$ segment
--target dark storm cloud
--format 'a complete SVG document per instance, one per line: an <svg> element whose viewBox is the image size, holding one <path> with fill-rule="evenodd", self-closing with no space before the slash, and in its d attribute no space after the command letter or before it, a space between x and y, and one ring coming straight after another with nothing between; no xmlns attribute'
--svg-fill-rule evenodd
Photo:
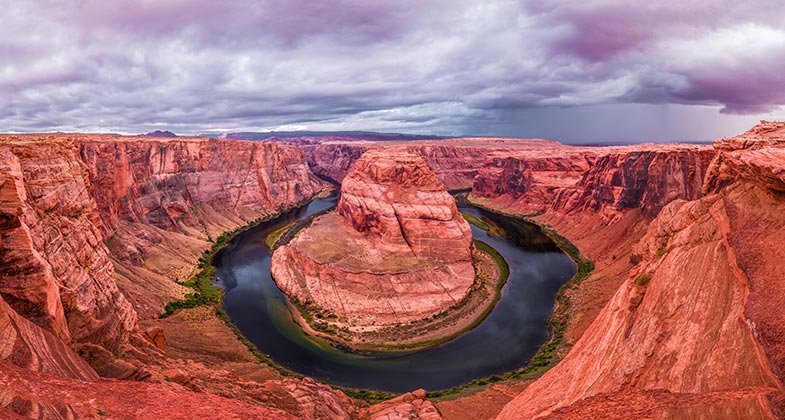
<svg viewBox="0 0 785 420"><path fill-rule="evenodd" d="M78 130L139 132L162 126L184 132L260 129L368 129L454 133L528 135L560 114L589 123L625 114L630 118L652 118L650 110L625 104L709 106L728 114L768 113L785 103L785 7L776 1L667 1L646 3L604 0L584 1L453 1L267 0L253 2L173 0L12 0L4 8L0 36L0 91L6 102L0 114L0 131ZM724 121L741 121L728 115Z"/></svg>

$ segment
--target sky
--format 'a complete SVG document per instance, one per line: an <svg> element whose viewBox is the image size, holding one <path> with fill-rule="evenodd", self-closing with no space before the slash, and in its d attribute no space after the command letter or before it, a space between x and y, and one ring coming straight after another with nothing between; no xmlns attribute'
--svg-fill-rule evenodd
<svg viewBox="0 0 785 420"><path fill-rule="evenodd" d="M41 132L45 131L138 133L168 129L179 134L282 130L361 130L448 135L478 135L547 138L570 142L706 141L743 132L761 119L785 119L785 2L778 0L662 0L658 1L576 0L255 0L4 0L0 24L0 132Z"/></svg>

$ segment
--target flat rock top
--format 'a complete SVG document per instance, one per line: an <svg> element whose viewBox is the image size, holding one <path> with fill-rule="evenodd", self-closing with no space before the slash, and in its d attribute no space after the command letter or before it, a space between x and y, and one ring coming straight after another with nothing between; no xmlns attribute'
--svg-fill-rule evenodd
<svg viewBox="0 0 785 420"><path fill-rule="evenodd" d="M363 154L347 175L347 179L357 182L382 185L401 189L414 188L419 191L444 191L443 185L429 168L421 156L401 149L392 149L390 150L370 150Z"/></svg>

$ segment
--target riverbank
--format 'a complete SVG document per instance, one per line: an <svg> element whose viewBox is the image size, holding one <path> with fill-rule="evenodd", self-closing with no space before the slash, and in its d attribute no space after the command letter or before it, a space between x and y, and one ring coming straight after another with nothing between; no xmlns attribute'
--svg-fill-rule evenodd
<svg viewBox="0 0 785 420"><path fill-rule="evenodd" d="M290 307L293 318L306 334L328 343L344 352L363 354L369 353L421 350L448 342L469 331L478 325L489 315L500 298L501 291L509 276L509 266L502 256L488 244L474 240L473 263L475 270L475 283L465 298L443 312L429 318L402 325L371 331L354 333L339 322L329 322L335 318L321 310L304 305L294 299L289 298Z"/></svg>
<svg viewBox="0 0 785 420"><path fill-rule="evenodd" d="M485 211L538 226L542 232L550 238L556 245L560 249L572 259L577 268L575 275L558 290L553 311L549 319L551 330L550 338L543 343L537 352L527 364L516 370L499 375L493 375L473 380L461 385L447 389L428 393L428 398L443 402L462 397L487 390L489 385L503 383L510 387L517 389L516 394L531 381L541 376L554 366L559 363L569 349L570 344L565 341L565 334L570 318L571 301L569 292L579 287L581 283L591 275L595 268L594 263L583 256L577 246L560 234L552 227L535 219L543 213L524 215L508 213L471 201L466 192L460 192L454 196L459 205L472 206Z"/></svg>
<svg viewBox="0 0 785 420"><path fill-rule="evenodd" d="M292 360L290 356L286 356L286 354L291 355L294 351L296 355L299 350L293 349L287 350L285 354L279 354L280 352L268 349L264 343L279 343L273 336L259 342L256 338L252 344L250 343L235 325L240 325L243 331L248 332L253 331L248 329L249 325L255 325L256 321L263 315L252 311L249 313L247 307L243 306L243 312L237 313L232 313L233 322L230 322L225 313L221 310L222 316L219 318L223 318L227 326L236 334L238 338L248 349L251 353L255 355L258 359L264 363L274 367L279 372L284 375L301 376L293 371L282 367L279 363L283 363L288 367L293 360L300 360L296 357ZM281 220L279 224L276 220L269 228L265 228L263 235L258 233L249 235L240 239L240 244L248 244L243 246L250 246L255 247L259 245L251 245L253 244L261 244L263 248L268 249L264 244L265 237L279 228L286 225L294 225L296 220L305 220L309 215L313 215L313 212L308 212L303 216L299 216L296 218L289 218L285 220ZM501 331L491 333L490 331L484 332L485 330L477 328L468 333L458 331L455 337L462 336L460 339L452 340L452 342L443 345L447 348L441 346L435 346L434 348L444 349L454 347L458 349L464 348L465 344L460 344L456 347L452 343L464 343L466 338L478 335L475 333L480 332L483 339L478 342L475 340L471 340L468 342L474 343L467 350L477 344L484 343L492 343L499 340L497 336ZM462 385L444 390L432 394L436 396L457 395L468 387L471 388L481 389L486 388L483 384L494 383L504 379L508 375L494 375L494 376L473 380L467 379L463 379L469 381ZM433 361L425 362L425 366L441 365L445 363L455 364L458 373L463 369L457 367L459 364L463 364L470 360L474 360L478 362L485 359L486 361L479 364L486 364L487 361L497 360L497 358L492 356L476 359L478 356L468 356L461 357L456 354L454 359L446 358L438 355ZM371 390L354 389L338 387L354 397L375 401L378 401L393 395L393 394ZM469 209L467 212L476 214L482 220L489 224L489 231L475 232L476 234L481 236L486 241L488 240L494 243L498 243L500 236L495 234L489 236L485 239L486 233L490 234L490 231L504 230L504 224L496 225L502 221L492 221L485 216L482 216L473 210ZM235 300L239 296L243 296L243 299L250 299L254 302L261 302L264 298L261 296L257 296L254 294L258 290L257 286L252 286L252 288L242 287L232 291L235 295ZM432 351L429 347L428 349L420 349L420 351L413 352L406 349L397 349L398 350L402 350L402 352L404 359L409 360L412 356L419 360L420 359L425 359L430 360L428 354L432 353ZM522 297L513 298L515 299L504 306L504 300L500 301L501 305L492 304L491 308L496 306L505 307L510 307L511 304L514 307L522 305L528 308L528 304L523 303L522 296L527 296L531 296L532 291L528 291L521 295L514 295ZM222 256L224 268L219 270L224 270L215 274L223 278L228 275L230 269L228 268L236 264L235 262L229 263L225 260L226 256ZM504 338L497 344L492 344L488 351L481 352L481 354L488 355L493 353L492 349L498 349L504 347L504 343L511 343L510 339ZM317 374L311 373L307 368L295 367L300 365L296 363L291 367L297 371L301 371L311 376L320 376ZM250 283L245 283L251 285L258 284L256 279L259 278L261 271L253 271L254 274L249 278ZM293 323L291 327L284 327L288 329L291 328L295 329L288 334L303 334L302 329ZM377 363L384 365L388 363L380 359L378 362L375 361L367 367L373 371ZM248 324L249 321L241 322L238 324L233 323L243 320L236 317L241 313L254 324ZM421 386L427 389L445 389L437 387L437 386L421 384L416 386ZM320 363L333 363L327 360L334 360L335 354L334 354L319 362ZM511 366L503 368L503 372L507 371L507 369L514 369L522 364L524 362L517 362L521 364L515 364ZM525 285L527 282L514 282L515 287L511 290L520 289L521 285ZM350 360L355 360L356 356L347 355L345 356L340 356L339 360L347 359ZM510 231L511 237L521 237L517 230L514 229ZM505 254L513 251L517 247L513 244L512 248L503 247ZM373 385L369 384L363 386L370 388L377 387L382 387L383 390L388 385ZM236 248L238 249L231 252L234 254L244 255L243 254L242 248ZM510 318L508 314L499 319L520 319L518 316ZM387 371L383 376L388 378L388 380L398 380L389 378L391 371ZM259 264L259 270L269 270L269 265L266 269L263 264ZM271 357L278 358L282 357L284 358L277 362L272 362ZM269 285L272 285L276 292L274 293L281 293L274 285L274 284L271 280ZM272 331L269 325L261 330L264 331ZM516 267L521 267L521 261L516 259ZM323 205L320 205L315 212L323 211ZM282 309L284 314L289 315L284 303L284 307ZM548 305L547 313L551 314L552 305ZM410 382L413 378L407 376L409 378L404 381L412 386ZM539 343L539 338L534 341L528 341L534 344ZM242 259L236 261L246 267ZM554 295L559 286L556 286L553 290ZM353 369L357 369L364 370L364 368L357 367L353 367ZM478 324L485 317L479 317ZM521 333L520 332L517 327L516 330L516 335ZM476 245L475 247L479 249L483 245ZM417 361L415 366L419 366L421 362ZM563 255L564 259L569 261L566 255ZM530 263L525 263L524 267L528 267ZM243 268L243 273L247 272L247 268ZM430 370L426 368L423 372L427 372ZM533 257L525 257L528 258L533 258L534 254L529 254ZM503 284L503 283L498 286L500 290ZM227 311L230 311L231 307L227 307ZM426 376L431 375L427 373L422 374ZM364 367L367 362L362 362ZM507 309L505 313L509 313L509 309ZM475 362L470 362L472 366ZM307 356L307 358L314 357L312 356ZM527 236L525 232L522 235ZM491 336L487 336L487 334L492 334ZM350 362L352 365L356 362ZM559 281L559 285L563 284ZM238 286L230 286L234 288ZM285 302L285 298L281 302ZM545 315L545 319L547 319L547 315ZM495 327L492 331L496 331ZM297 329L297 333L293 332ZM399 356L395 356L396 360ZM551 265L547 264L544 267ZM395 348L390 350L395 351ZM270 352L270 355L265 353ZM467 361L466 357L470 358ZM443 367L439 369L445 369ZM447 386L453 386L451 384ZM228 266L227 264L232 264ZM458 376L463 376L459 374ZM256 333L251 334L255 335Z"/></svg>

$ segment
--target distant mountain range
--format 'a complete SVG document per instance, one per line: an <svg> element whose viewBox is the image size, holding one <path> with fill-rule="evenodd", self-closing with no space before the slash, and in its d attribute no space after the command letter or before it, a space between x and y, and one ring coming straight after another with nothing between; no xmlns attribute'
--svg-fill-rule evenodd
<svg viewBox="0 0 785 420"><path fill-rule="evenodd" d="M272 131L270 132L233 132L218 134L202 134L199 136L208 137L214 137L224 139L267 141L282 143L303 145L306 144L318 144L327 141L390 141L423 140L443 139L448 137L429 135L403 134L401 133L387 133L360 131Z"/></svg>

